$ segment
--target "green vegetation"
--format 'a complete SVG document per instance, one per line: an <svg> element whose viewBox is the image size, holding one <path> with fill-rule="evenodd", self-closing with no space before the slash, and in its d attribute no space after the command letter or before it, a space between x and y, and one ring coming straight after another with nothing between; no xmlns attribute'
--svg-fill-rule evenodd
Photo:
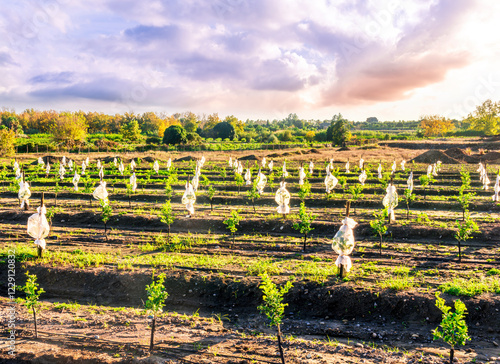
<svg viewBox="0 0 500 364"><path fill-rule="evenodd" d="M166 277L165 273L161 273L155 281L153 272L152 283L146 286L146 289L148 298L144 305L146 310L152 314L152 321L150 341L150 346L149 351L152 352L154 347L154 336L156 323L156 319L157 315L163 311L163 307L167 298L168 298L168 294L165 289L164 282Z"/></svg>
<svg viewBox="0 0 500 364"><path fill-rule="evenodd" d="M29 272L26 272L26 276L27 278L25 286L18 286L17 289L26 293L26 297L23 303L28 310L32 310L34 322L35 338L39 337L38 336L37 325L37 319L36 315L37 309L40 305L39 298L41 294L45 292L43 288L39 288L39 284L37 282L37 275L30 275Z"/></svg>
<svg viewBox="0 0 500 364"><path fill-rule="evenodd" d="M449 363L453 364L454 356L454 351L456 347L465 345L466 341L471 340L468 334L468 329L465 320L465 316L467 313L466 305L461 301L457 299L454 303L455 312L451 312L451 307L446 305L444 299L441 298L439 292L436 292L436 306L442 313L442 320L440 326L433 331L434 340L441 339L450 346L450 359Z"/></svg>

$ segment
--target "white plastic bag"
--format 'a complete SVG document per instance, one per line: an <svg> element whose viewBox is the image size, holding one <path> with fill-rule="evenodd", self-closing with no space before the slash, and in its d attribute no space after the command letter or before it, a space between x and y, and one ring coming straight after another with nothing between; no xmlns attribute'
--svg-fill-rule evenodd
<svg viewBox="0 0 500 364"><path fill-rule="evenodd" d="M289 202L290 204L290 194L287 190L286 187L286 183L287 182L284 181L280 182L280 187L277 191L275 196L275 200L278 205L277 210L278 214L288 214L290 211Z"/></svg>
<svg viewBox="0 0 500 364"><path fill-rule="evenodd" d="M267 178L259 169L259 172L256 179L257 179L256 187L257 187L258 192L260 195L262 194L264 189L267 182Z"/></svg>
<svg viewBox="0 0 500 364"><path fill-rule="evenodd" d="M379 162L378 171L377 169L378 173L378 179L382 179L382 166Z"/></svg>
<svg viewBox="0 0 500 364"><path fill-rule="evenodd" d="M167 170L170 170L172 162L170 157L167 162Z"/></svg>
<svg viewBox="0 0 500 364"><path fill-rule="evenodd" d="M66 174L66 170L63 165L64 164L60 164L59 172L59 176L62 181L64 178L65 172Z"/></svg>
<svg viewBox="0 0 500 364"><path fill-rule="evenodd" d="M45 249L46 245L45 239L48 235L50 231L50 227L45 215L46 215L46 210L45 206L37 207L37 213L31 215L28 219L27 227L27 231L30 236L35 239L35 245L39 246L41 249Z"/></svg>
<svg viewBox="0 0 500 364"><path fill-rule="evenodd" d="M73 160L69 159L68 163L66 164L68 164L68 168L72 171L73 167Z"/></svg>
<svg viewBox="0 0 500 364"><path fill-rule="evenodd" d="M271 173L273 169L273 161L271 160L268 165L268 167L270 171Z"/></svg>
<svg viewBox="0 0 500 364"><path fill-rule="evenodd" d="M86 168L86 164L85 161L83 161L81 167L81 175L84 175L85 173Z"/></svg>
<svg viewBox="0 0 500 364"><path fill-rule="evenodd" d="M135 171L136 165L135 161L132 159L132 162L131 160L130 165L131 171Z"/></svg>
<svg viewBox="0 0 500 364"><path fill-rule="evenodd" d="M311 161L310 160L309 167L309 172L311 176L313 175L314 165L315 164Z"/></svg>
<svg viewBox="0 0 500 364"><path fill-rule="evenodd" d="M432 174L433 167L432 165L428 165L427 170L427 177L430 178Z"/></svg>
<svg viewBox="0 0 500 364"><path fill-rule="evenodd" d="M355 242L354 238L353 229L357 224L354 220L348 217L345 217L339 230L335 235L332 244L332 248L339 256L334 264L339 268L342 264L346 272L349 272L352 266L351 260L349 256L352 252L355 246Z"/></svg>
<svg viewBox="0 0 500 364"><path fill-rule="evenodd" d="M251 172L249 168L247 168L247 170L245 174L245 177L246 185L250 185L252 184L251 173Z"/></svg>
<svg viewBox="0 0 500 364"><path fill-rule="evenodd" d="M29 204L29 202L28 201L31 195L30 187L28 182L19 181L19 185L20 187L18 193L18 197L20 201L21 199L21 209L24 208L25 204Z"/></svg>
<svg viewBox="0 0 500 364"><path fill-rule="evenodd" d="M229 167L233 168L231 167L233 167L232 157L229 157L228 163Z"/></svg>
<svg viewBox="0 0 500 364"><path fill-rule="evenodd" d="M38 164L42 166L43 167L45 163L44 162L41 156L40 158L39 156L38 160Z"/></svg>
<svg viewBox="0 0 500 364"><path fill-rule="evenodd" d="M387 192L382 202L384 207L388 209L388 212L390 216L391 221L395 221L394 210L398 205L398 195L396 189L396 187L391 184L387 187L386 192Z"/></svg>
<svg viewBox="0 0 500 364"><path fill-rule="evenodd" d="M304 170L303 166L300 166L299 171L299 185L303 185L304 184L304 180L306 176L306 172Z"/></svg>
<svg viewBox="0 0 500 364"><path fill-rule="evenodd" d="M405 171L405 165L406 161L403 159L401 162L401 170L404 171Z"/></svg>
<svg viewBox="0 0 500 364"><path fill-rule="evenodd" d="M137 179L135 173L136 172L133 172L129 180L132 192L135 192L137 188Z"/></svg>
<svg viewBox="0 0 500 364"><path fill-rule="evenodd" d="M364 163L364 159L362 158L360 158L359 163L359 168L362 169L363 169Z"/></svg>
<svg viewBox="0 0 500 364"><path fill-rule="evenodd" d="M350 173L350 166L349 161L347 161L345 166L346 172L346 173Z"/></svg>
<svg viewBox="0 0 500 364"><path fill-rule="evenodd" d="M101 181L99 185L95 190L93 193L93 197L97 200L101 200L105 202L105 204L107 204L108 198L108 193L106 189L106 183L105 181Z"/></svg>
<svg viewBox="0 0 500 364"><path fill-rule="evenodd" d="M407 181L407 186L411 193L413 190L413 173L411 170L409 177Z"/></svg>
<svg viewBox="0 0 500 364"><path fill-rule="evenodd" d="M121 175L123 175L125 168L122 161L120 159L120 162L118 166L118 169Z"/></svg>
<svg viewBox="0 0 500 364"><path fill-rule="evenodd" d="M74 186L74 189L77 193L78 189L78 183L80 179L80 175L78 174L76 170L75 171L75 172L72 182Z"/></svg>
<svg viewBox="0 0 500 364"><path fill-rule="evenodd" d="M196 196L192 185L188 182L186 182L186 188L181 201L186 207L190 215L194 215L194 204L196 200Z"/></svg>
<svg viewBox="0 0 500 364"><path fill-rule="evenodd" d="M159 173L159 169L160 169L158 161L155 160L154 165L153 163L153 167L154 171L158 174Z"/></svg>
<svg viewBox="0 0 500 364"><path fill-rule="evenodd" d="M359 176L359 180L362 186L363 184L363 187L367 178L367 174L365 170L363 170Z"/></svg>
<svg viewBox="0 0 500 364"><path fill-rule="evenodd" d="M394 160L392 165L392 169L391 167L393 173L395 173L397 168L397 165L395 160Z"/></svg>
<svg viewBox="0 0 500 364"><path fill-rule="evenodd" d="M288 173L286 169L286 162L284 162L283 165L282 177L284 178L288 177L289 174Z"/></svg>
<svg viewBox="0 0 500 364"><path fill-rule="evenodd" d="M46 174L48 175L50 171L51 168L49 162L47 162L46 167Z"/></svg>
<svg viewBox="0 0 500 364"><path fill-rule="evenodd" d="M338 182L338 179L334 176L328 171L324 181L326 190L326 193L329 193L334 189Z"/></svg>
<svg viewBox="0 0 500 364"><path fill-rule="evenodd" d="M500 175L497 175L496 178L496 182L494 188L494 194L492 197L492 198L494 202L498 202L499 198L500 186Z"/></svg>
<svg viewBox="0 0 500 364"><path fill-rule="evenodd" d="M99 174L98 174L101 181L104 177L104 169L103 167L105 166L101 166L99 170Z"/></svg>
<svg viewBox="0 0 500 364"><path fill-rule="evenodd" d="M266 159L264 156L261 162L261 167L265 168L266 166Z"/></svg>

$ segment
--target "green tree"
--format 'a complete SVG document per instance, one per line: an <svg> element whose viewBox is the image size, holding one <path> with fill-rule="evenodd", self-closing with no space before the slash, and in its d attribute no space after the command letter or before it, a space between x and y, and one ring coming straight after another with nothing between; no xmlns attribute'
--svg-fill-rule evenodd
<svg viewBox="0 0 500 364"><path fill-rule="evenodd" d="M175 145L177 144L186 143L187 139L187 135L186 131L182 126L178 125L172 125L166 129L164 133L163 142L163 144Z"/></svg>
<svg viewBox="0 0 500 364"><path fill-rule="evenodd" d="M207 194L209 198L210 201L211 211L213 211L213 199L216 193L216 191L212 184L209 184L208 191L207 189Z"/></svg>
<svg viewBox="0 0 500 364"><path fill-rule="evenodd" d="M285 364L285 360L282 345L282 336L280 326L282 322L285 308L289 304L283 303L283 296L292 288L292 284L289 280L279 290L266 273L261 275L262 282L259 287L263 294L263 305L258 306L258 310L270 320L269 326L276 326L278 331L277 335L279 350L282 362L282 364Z"/></svg>
<svg viewBox="0 0 500 364"><path fill-rule="evenodd" d="M330 127L328 127L326 136L328 141L332 141L333 144L343 146L351 139L350 126L348 120L344 119L341 114L333 116Z"/></svg>
<svg viewBox="0 0 500 364"><path fill-rule="evenodd" d="M379 254L381 257L382 253L382 248L383 236L387 231L387 227L385 224L386 219L388 215L387 209L385 209L379 213L375 213L372 215L376 218L374 220L370 221L370 225L376 234L378 234L380 238L379 250Z"/></svg>
<svg viewBox="0 0 500 364"><path fill-rule="evenodd" d="M234 126L229 122L225 121L219 123L214 126L210 135L212 138L216 138L227 139L233 140L235 136L236 135Z"/></svg>
<svg viewBox="0 0 500 364"><path fill-rule="evenodd" d="M438 327L432 332L434 340L441 339L450 346L450 359L449 363L453 364L454 354L455 347L465 345L466 341L471 340L468 334L468 328L465 320L465 316L467 313L467 309L465 305L461 300L457 299L454 303L455 312L451 312L451 307L446 305L444 299L440 297L440 292L436 292L436 306L442 313L442 320L440 325L441 329Z"/></svg>
<svg viewBox="0 0 500 364"><path fill-rule="evenodd" d="M500 102L495 103L490 100L486 100L482 105L477 106L475 111L468 115L466 122L468 122L470 126L470 129L483 132L487 135L497 135L500 131Z"/></svg>
<svg viewBox="0 0 500 364"><path fill-rule="evenodd" d="M306 245L307 237L308 233L314 229L311 226L311 224L317 216L312 213L313 212L307 213L306 208L304 202L301 202L299 211L299 215L300 221L293 224L293 229L300 231L301 234L304 234L303 249L304 253L306 250Z"/></svg>
<svg viewBox="0 0 500 364"><path fill-rule="evenodd" d="M258 193L257 188L257 184L258 180L256 179L255 179L252 184L251 188L247 191L247 195L250 200L251 200L254 212L255 214L256 212L255 203L255 199L259 198L260 196Z"/></svg>
<svg viewBox="0 0 500 364"><path fill-rule="evenodd" d="M199 124L199 120L195 114L191 112L187 112L184 117L181 118L180 121L183 127L186 131L186 133L192 132L196 132L197 129ZM172 143L167 143L170 144Z"/></svg>
<svg viewBox="0 0 500 364"><path fill-rule="evenodd" d="M462 222L456 221L455 225L457 229L455 236L456 241L457 239L459 252L458 257L460 263L461 261L461 242L465 242L472 238L472 233L479 231L478 225L471 219L468 210L464 214L464 219Z"/></svg>
<svg viewBox="0 0 500 364"><path fill-rule="evenodd" d="M167 200L163 206L160 215L161 222L167 224L168 228L167 239L168 244L170 244L170 229L171 225L175 220L175 215L172 208L170 200Z"/></svg>
<svg viewBox="0 0 500 364"><path fill-rule="evenodd" d="M105 229L105 235L107 241L107 223L109 220L112 214L112 209L110 205L109 201L106 197L106 199L99 200L101 207L101 220L103 221Z"/></svg>
<svg viewBox="0 0 500 364"><path fill-rule="evenodd" d="M139 140L140 139L141 131L138 121L135 119L133 119L123 125L121 129L121 133L124 139L134 142Z"/></svg>
<svg viewBox="0 0 500 364"><path fill-rule="evenodd" d="M16 289L20 290L25 292L26 296L24 303L25 307L29 310L31 309L33 314L34 322L35 334L35 338L37 338L37 322L36 313L37 309L40 305L39 298L40 295L45 292L43 288L38 288L40 284L36 283L37 277L36 275L30 275L29 272L26 272L27 280L25 286L21 286Z"/></svg>
<svg viewBox="0 0 500 364"><path fill-rule="evenodd" d="M231 216L229 217L225 220L223 222L226 226L227 229L231 232L232 236L232 243L234 247L235 239L235 234L237 230L237 227L242 218L239 216L238 211L234 210L231 211Z"/></svg>
<svg viewBox="0 0 500 364"><path fill-rule="evenodd" d="M470 192L465 192L470 188L471 182L470 173L462 168L461 173L460 171L461 176L462 184L459 190L459 194L456 198L461 206L463 214L462 215L462 220L465 221L465 212L469 209L470 201L476 193Z"/></svg>
<svg viewBox="0 0 500 364"><path fill-rule="evenodd" d="M167 293L164 285L164 281L166 277L165 273L159 274L156 281L155 281L153 272L152 283L146 286L146 289L148 298L145 304L146 311L152 313L152 322L150 342L150 352L152 352L154 347L154 337L156 322L156 316L163 311L163 307L167 298L169 294Z"/></svg>

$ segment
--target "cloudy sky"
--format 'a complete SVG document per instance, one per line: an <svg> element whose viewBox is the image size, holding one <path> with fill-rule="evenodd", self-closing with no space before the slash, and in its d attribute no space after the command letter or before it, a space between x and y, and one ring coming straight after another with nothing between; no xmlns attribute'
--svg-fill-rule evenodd
<svg viewBox="0 0 500 364"><path fill-rule="evenodd" d="M335 0L85 0L0 0L0 107L14 108L18 113L26 108L97 111L112 113L156 111L170 113L192 111L198 114L218 112L221 117L233 114L241 119L280 119L293 112L303 119L329 119L338 112L352 120L364 120L372 115L384 120L413 120L425 114L438 114L461 119L486 99L500 100L500 0L407 0L403 1Z"/></svg>

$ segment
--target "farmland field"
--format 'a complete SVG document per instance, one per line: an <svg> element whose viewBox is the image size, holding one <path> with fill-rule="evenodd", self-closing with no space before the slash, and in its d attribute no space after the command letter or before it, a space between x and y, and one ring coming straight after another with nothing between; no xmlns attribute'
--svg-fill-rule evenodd
<svg viewBox="0 0 500 364"><path fill-rule="evenodd" d="M426 173L428 164L408 162L427 149L388 147L339 151L332 148L292 149L285 151L192 152L128 154L95 153L66 155L79 167L88 156L91 162L75 193L72 182L73 174L68 168L64 180L59 179L58 166L63 154L52 154L50 175L36 161L47 154L23 154L17 158L31 187L31 210L20 211L12 160L4 160L0 170L0 248L2 293L7 291L7 257L13 249L16 255L16 284L23 285L26 271L36 275L44 291L39 318L39 338L34 339L32 317L21 305L17 305L18 361L61 362L148 362L148 318L142 310L151 276L165 271L168 298L157 328L155 356L158 362L199 363L278 363L275 335L257 309L262 300L259 275L266 272L279 284L291 280L294 286L285 297L286 307L282 330L286 337L285 354L288 363L398 363L407 362L440 363L449 351L443 342L433 341L431 331L438 326L442 315L435 305L435 292L442 292L449 305L458 295L468 308L467 321L472 341L456 354L461 362L486 362L486 358L500 357L500 206L492 200L498 160L485 166L492 182L488 190L483 190L476 164L443 164L432 182L423 189L418 178ZM347 200L351 200L350 215L358 224L354 230L356 246L351 256L353 268L344 278L337 277L336 254L331 248L332 238L341 226ZM47 209L53 217L44 257L37 259L36 246L26 232L26 222L40 202L42 191ZM381 210L391 166L395 159L398 167L393 180L400 198L395 218L381 239L369 224ZM474 192L469 210L480 231L461 244L461 263L455 233L464 214L457 198L463 172L468 170L472 182L466 192ZM229 158L241 160L244 170L251 166L254 179L263 158L274 163L272 177L268 167L262 169L268 180L263 194L251 201L247 185L236 186L234 170L228 164ZM314 173L308 177L312 193L304 198L305 208L315 215L304 251L304 236L292 227L299 219L299 168L302 162L307 171L310 160L314 162ZM99 203L91 195L99 181L97 159L102 160L112 213L105 232ZM203 156L207 159L201 170L194 215L190 217L181 201L186 181L194 175L196 161ZM289 174L286 186L291 195L290 213L285 217L277 213L275 199L284 160ZM166 226L158 217L167 198L166 181L172 181L171 204L176 215L168 239ZM337 185L332 194L325 194L325 169L331 158L338 179L345 177L345 187ZM368 176L360 196L354 196L348 188L359 185L359 160L363 157ZM235 209L242 218L233 240L224 222ZM403 199L410 170L414 171L414 200L407 206ZM133 193L127 186L131 172L128 165L135 158L138 189ZM114 157L122 158L126 169L122 176L112 162ZM383 164L384 179L377 179L377 164ZM1 297L4 318L9 299ZM158 174L152 170L155 159L161 166ZM216 191L211 202L209 195L209 185ZM350 173L345 173L345 161L350 160ZM168 172L166 164L171 157L173 168ZM399 165L402 159L407 161L404 172Z"/></svg>

